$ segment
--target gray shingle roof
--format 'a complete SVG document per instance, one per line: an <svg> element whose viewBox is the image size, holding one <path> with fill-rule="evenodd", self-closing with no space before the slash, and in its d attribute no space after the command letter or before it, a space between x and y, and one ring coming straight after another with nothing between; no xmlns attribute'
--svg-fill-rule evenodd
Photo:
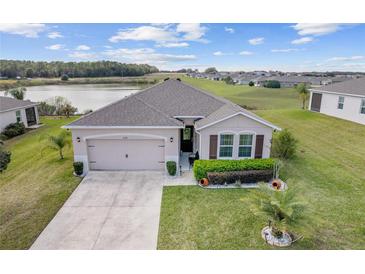
<svg viewBox="0 0 365 274"><path fill-rule="evenodd" d="M327 85L325 86L313 89L313 90L324 91L332 92L337 93L342 93L352 95L365 96L365 77L361 77L363 78L354 79L341 82Z"/></svg>
<svg viewBox="0 0 365 274"><path fill-rule="evenodd" d="M161 83L131 95L121 100L115 102L96 111L84 116L68 125L67 127L80 126L127 126L154 126L158 127L167 126L183 126L183 122L173 117L180 116L201 116L205 117L198 122L199 127L233 114L240 112L244 113L276 128L275 126L267 122L258 116L242 108L223 98L215 96L207 92L200 90L180 81L174 80L168 80Z"/></svg>
<svg viewBox="0 0 365 274"><path fill-rule="evenodd" d="M29 100L18 100L10 97L0 96L0 112L5 112L14 109L28 107L36 105L38 104Z"/></svg>

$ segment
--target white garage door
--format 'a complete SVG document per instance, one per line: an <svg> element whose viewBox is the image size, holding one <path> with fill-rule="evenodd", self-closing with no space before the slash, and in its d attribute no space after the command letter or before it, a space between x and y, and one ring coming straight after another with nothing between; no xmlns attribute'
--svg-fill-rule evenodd
<svg viewBox="0 0 365 274"><path fill-rule="evenodd" d="M125 140L97 139L99 140L88 140L88 155L89 165L91 170L163 170L165 165L164 160L164 140L144 140L146 139L132 140L131 139Z"/></svg>

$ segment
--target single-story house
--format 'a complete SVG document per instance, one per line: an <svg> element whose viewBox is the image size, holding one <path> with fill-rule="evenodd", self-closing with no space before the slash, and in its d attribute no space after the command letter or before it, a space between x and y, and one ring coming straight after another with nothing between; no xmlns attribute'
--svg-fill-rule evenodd
<svg viewBox="0 0 365 274"><path fill-rule="evenodd" d="M365 125L365 77L357 79L349 80L342 82L328 85L313 89L310 89L310 97L309 110L352 121Z"/></svg>
<svg viewBox="0 0 365 274"><path fill-rule="evenodd" d="M34 125L39 124L39 117L37 107L38 103L27 100L18 100L10 97L0 96L0 132L8 125L12 123L18 122L22 122L25 126L25 127L29 127Z"/></svg>
<svg viewBox="0 0 365 274"><path fill-rule="evenodd" d="M183 165L182 158L199 152L200 159L235 159L266 158L270 157L270 152L272 132L280 128L239 106L227 100L198 89L180 81L170 79L124 98L80 118L64 127L71 130L74 150L74 161L83 161L85 171L92 170L165 170L166 161L175 161L178 168Z"/></svg>

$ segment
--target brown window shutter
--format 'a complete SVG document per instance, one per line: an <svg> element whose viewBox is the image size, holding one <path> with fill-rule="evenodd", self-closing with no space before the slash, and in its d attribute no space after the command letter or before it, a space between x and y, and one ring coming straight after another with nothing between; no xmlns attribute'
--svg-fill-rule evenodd
<svg viewBox="0 0 365 274"><path fill-rule="evenodd" d="M255 154L255 158L262 158L263 152L264 136L265 135L256 135L256 139Z"/></svg>
<svg viewBox="0 0 365 274"><path fill-rule="evenodd" d="M210 135L209 152L209 159L217 159L217 147L218 135Z"/></svg>

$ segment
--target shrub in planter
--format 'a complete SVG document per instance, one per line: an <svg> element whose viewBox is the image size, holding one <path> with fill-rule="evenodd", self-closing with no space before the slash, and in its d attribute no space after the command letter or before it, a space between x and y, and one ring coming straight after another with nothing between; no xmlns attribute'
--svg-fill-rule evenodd
<svg viewBox="0 0 365 274"><path fill-rule="evenodd" d="M25 133L25 127L23 123L22 122L18 122L16 123L12 123L5 127L5 128L2 133L6 138L11 138Z"/></svg>
<svg viewBox="0 0 365 274"><path fill-rule="evenodd" d="M235 160L196 160L194 163L193 170L196 180L199 180L203 178L207 178L207 172L226 172L231 171L254 170L265 170L269 169L273 170L274 165L276 160L268 158L270 159L257 159Z"/></svg>
<svg viewBox="0 0 365 274"><path fill-rule="evenodd" d="M74 162L73 165L75 174L79 176L81 176L83 173L83 162Z"/></svg>
<svg viewBox="0 0 365 274"><path fill-rule="evenodd" d="M176 162L174 161L167 161L166 165L168 173L171 176L175 176L176 174Z"/></svg>
<svg viewBox="0 0 365 274"><path fill-rule="evenodd" d="M233 184L237 182L237 181L243 184L246 183L255 183L263 181L267 182L271 180L273 175L273 170L271 169L267 169L263 170L245 170L239 171L217 172L208 172L208 179L210 183L215 184Z"/></svg>

